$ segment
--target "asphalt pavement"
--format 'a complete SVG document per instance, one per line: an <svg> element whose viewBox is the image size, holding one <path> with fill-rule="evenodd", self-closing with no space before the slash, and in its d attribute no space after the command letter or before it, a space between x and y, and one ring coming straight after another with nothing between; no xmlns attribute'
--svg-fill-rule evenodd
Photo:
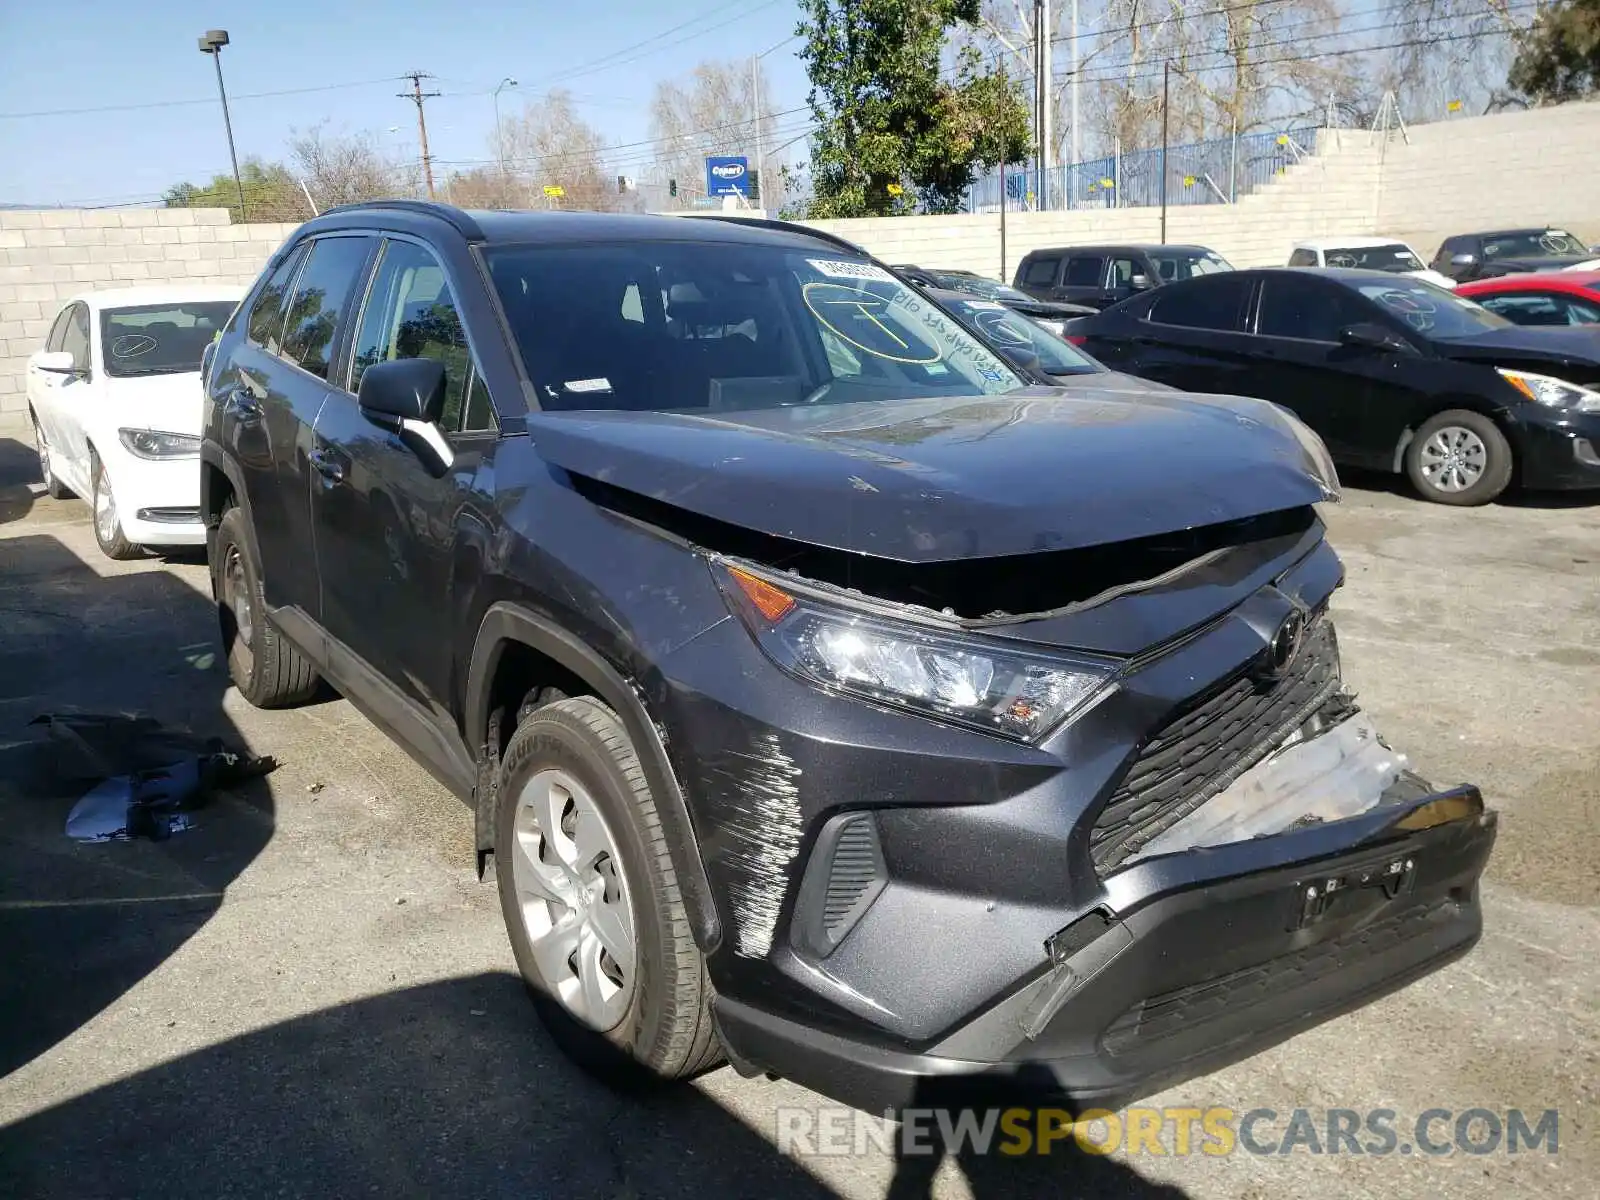
<svg viewBox="0 0 1600 1200"><path fill-rule="evenodd" d="M83 502L43 497L25 426L0 422L0 1195L23 1197L425 1196L694 1197L1409 1197L1592 1196L1600 1170L1593 1115L1600 1078L1600 848L1600 501L1534 497L1467 511L1420 504L1384 477L1359 477L1326 516L1349 573L1335 606L1347 676L1388 737L1434 782L1477 781L1502 815L1501 838L1484 887L1487 934L1470 957L1397 994L1223 1071L1151 1098L1149 1106L1273 1110L1261 1127L1280 1138L1295 1111L1394 1109L1403 1144L1425 1110L1448 1109L1439 1137L1468 1109L1559 1113L1558 1152L1342 1153L1083 1153L1062 1142L1047 1156L897 1154L874 1141L832 1156L780 1152L778 1135L797 1110L825 1122L830 1105L795 1085L719 1072L653 1096L614 1094L566 1063L544 1035L514 973L493 889L475 879L468 812L336 695L288 712L259 712L240 701L217 657L204 559L190 553L113 564L97 552ZM44 737L33 717L68 710L155 718L166 729L225 740L281 761L272 776L231 789L171 841L77 844L63 836L64 816L85 785L81 750Z"/></svg>

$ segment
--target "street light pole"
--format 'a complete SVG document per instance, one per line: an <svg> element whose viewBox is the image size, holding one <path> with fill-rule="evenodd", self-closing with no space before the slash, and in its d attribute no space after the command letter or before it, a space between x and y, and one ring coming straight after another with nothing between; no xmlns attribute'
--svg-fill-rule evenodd
<svg viewBox="0 0 1600 1200"><path fill-rule="evenodd" d="M227 30L214 29L206 32L198 41L200 51L211 55L214 61L232 167L238 195L241 223L247 219L246 204L238 163L220 60L222 48L231 42Z"/></svg>
<svg viewBox="0 0 1600 1200"><path fill-rule="evenodd" d="M1161 179L1160 184L1160 242L1166 245L1167 231L1168 180L1169 110L1171 61L1164 62L1163 73L1162 116L1162 142L1160 160Z"/></svg>
<svg viewBox="0 0 1600 1200"><path fill-rule="evenodd" d="M498 98L501 91L507 88L516 88L519 82L514 78L506 77L494 88L492 94L495 118L495 128L497 155L502 182L502 190L505 191L508 185L508 177Z"/></svg>

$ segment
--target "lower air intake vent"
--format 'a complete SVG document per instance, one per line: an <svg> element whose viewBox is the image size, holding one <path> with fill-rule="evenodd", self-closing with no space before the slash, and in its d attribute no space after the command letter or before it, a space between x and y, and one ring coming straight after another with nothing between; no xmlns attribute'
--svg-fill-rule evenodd
<svg viewBox="0 0 1600 1200"><path fill-rule="evenodd" d="M796 941L804 948L821 957L831 953L868 910L886 884L886 867L874 819L870 813L853 813L834 818L824 828L811 855L802 885L795 923Z"/></svg>

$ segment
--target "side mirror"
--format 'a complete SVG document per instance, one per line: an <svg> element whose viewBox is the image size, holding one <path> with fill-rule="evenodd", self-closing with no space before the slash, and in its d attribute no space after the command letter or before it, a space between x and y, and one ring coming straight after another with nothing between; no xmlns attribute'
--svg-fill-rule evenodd
<svg viewBox="0 0 1600 1200"><path fill-rule="evenodd" d="M72 353L65 351L39 351L31 359L32 365L43 371L59 374L78 374Z"/></svg>
<svg viewBox="0 0 1600 1200"><path fill-rule="evenodd" d="M399 435L403 443L421 458L432 474L440 476L453 465L453 452L436 423L443 410L447 380L444 365L434 360L417 358L377 363L367 367L362 374L357 396L359 408L368 420Z"/></svg>
<svg viewBox="0 0 1600 1200"><path fill-rule="evenodd" d="M1346 346L1371 350L1390 350L1397 351L1410 349L1409 344L1377 323L1367 323L1363 322L1344 327L1339 330L1338 339L1341 344Z"/></svg>
<svg viewBox="0 0 1600 1200"><path fill-rule="evenodd" d="M1467 253L1453 254L1450 260L1451 266L1462 267L1473 266L1477 261L1476 255Z"/></svg>
<svg viewBox="0 0 1600 1200"><path fill-rule="evenodd" d="M1148 290L1153 286L1149 276L1141 273L1132 275L1128 284L1133 291L1139 291Z"/></svg>

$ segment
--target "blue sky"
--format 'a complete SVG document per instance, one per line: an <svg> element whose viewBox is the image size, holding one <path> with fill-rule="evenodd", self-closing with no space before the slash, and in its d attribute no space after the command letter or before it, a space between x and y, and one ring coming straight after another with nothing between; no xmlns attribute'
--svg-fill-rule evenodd
<svg viewBox="0 0 1600 1200"><path fill-rule="evenodd" d="M285 0L247 4L169 0L139 4L103 0L0 0L0 202L113 204L153 197L178 180L202 182L229 167L211 60L197 49L197 38L209 28L226 28L232 37L222 59L240 156L281 157L290 134L327 121L332 132L371 132L397 156L416 152L415 107L398 97L401 73L420 68L438 76L424 87L445 94L427 102L430 139L437 160L487 159L494 116L489 90L509 75L521 85L500 95L503 114L552 86L571 90L582 114L614 145L648 137L647 104L656 81L686 74L704 59L744 59L790 36L798 19L794 0L686 0L674 5L628 0L544 0L540 3L460 0ZM792 43L763 59L777 109L803 105L808 84ZM66 109L116 109L70 115L14 116ZM326 89L252 100L250 93Z"/></svg>

